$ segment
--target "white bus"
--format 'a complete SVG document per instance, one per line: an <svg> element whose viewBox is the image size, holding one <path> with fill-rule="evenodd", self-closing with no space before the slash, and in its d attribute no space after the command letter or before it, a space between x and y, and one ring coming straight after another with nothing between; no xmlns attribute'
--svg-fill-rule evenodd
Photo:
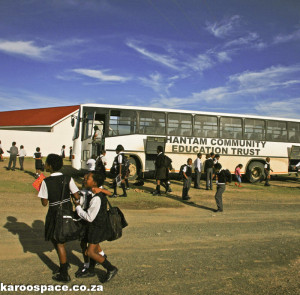
<svg viewBox="0 0 300 295"><path fill-rule="evenodd" d="M77 118L72 119L77 122L73 139L74 140L72 166L77 169L87 169L86 161L93 155L98 155L101 149L107 150L108 170L111 166L116 155L115 150L118 144L122 144L131 163L130 178L134 179L145 172L154 170L154 163L156 156L156 149L158 145L163 146L166 154L173 160L172 164L175 172L179 171L181 165L186 163L187 158L195 159L197 153L202 153L205 161L205 155L212 152L221 156L220 161L223 167L229 169L233 174L237 164L243 164L242 173L247 175L249 182L255 182L264 177L264 165L266 157L270 157L273 174L287 174L291 165L295 165L300 159L300 120L244 115L206 112L142 107L125 106L94 104L81 104ZM96 125L102 135L96 139L93 139Z"/></svg>

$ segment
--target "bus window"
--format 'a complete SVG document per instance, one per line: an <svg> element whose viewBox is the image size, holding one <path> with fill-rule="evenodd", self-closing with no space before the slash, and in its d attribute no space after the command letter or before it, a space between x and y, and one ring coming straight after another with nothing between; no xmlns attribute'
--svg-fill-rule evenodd
<svg viewBox="0 0 300 295"><path fill-rule="evenodd" d="M186 136L191 136L192 134L192 115L187 114L171 113L172 114L168 114L168 130L167 134L169 135Z"/></svg>
<svg viewBox="0 0 300 295"><path fill-rule="evenodd" d="M252 119L245 119L244 136L245 139L254 140L265 140L265 122L264 120Z"/></svg>
<svg viewBox="0 0 300 295"><path fill-rule="evenodd" d="M288 125L288 138L290 142L300 142L300 123L294 122L289 122Z"/></svg>
<svg viewBox="0 0 300 295"><path fill-rule="evenodd" d="M92 137L93 129L94 112L90 112L88 113L84 113L83 120L83 135L82 139L84 140L88 138Z"/></svg>
<svg viewBox="0 0 300 295"><path fill-rule="evenodd" d="M194 121L194 136L199 137L204 137L202 138L209 137L214 137L212 138L218 137L218 121L217 117L201 115L196 115Z"/></svg>
<svg viewBox="0 0 300 295"><path fill-rule="evenodd" d="M136 113L135 111L125 110L112 110L110 111L109 130L109 136L127 135L136 133Z"/></svg>
<svg viewBox="0 0 300 295"><path fill-rule="evenodd" d="M272 141L287 141L287 126L286 122L280 121L268 121L267 124L267 138L265 139Z"/></svg>
<svg viewBox="0 0 300 295"><path fill-rule="evenodd" d="M220 137L223 138L243 139L242 132L242 119L238 118L225 117L221 117L220 122Z"/></svg>
<svg viewBox="0 0 300 295"><path fill-rule="evenodd" d="M140 134L157 135L165 135L165 128L166 124L165 115L164 113L141 111L140 113L139 128L139 132Z"/></svg>

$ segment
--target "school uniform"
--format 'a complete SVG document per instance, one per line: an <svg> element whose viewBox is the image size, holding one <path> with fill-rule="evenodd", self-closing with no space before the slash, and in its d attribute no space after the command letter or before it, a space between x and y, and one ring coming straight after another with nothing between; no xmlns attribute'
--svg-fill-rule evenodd
<svg viewBox="0 0 300 295"><path fill-rule="evenodd" d="M24 165L24 158L26 155L26 151L24 149L20 149L19 154L19 158L20 170L24 170L23 163Z"/></svg>
<svg viewBox="0 0 300 295"><path fill-rule="evenodd" d="M270 162L266 162L264 167L266 179L265 182L265 186L270 186L269 181L269 177L271 168L270 166Z"/></svg>
<svg viewBox="0 0 300 295"><path fill-rule="evenodd" d="M72 205L70 197L70 193L74 194L79 191L72 177L65 176L60 172L55 172L48 177L43 180L38 196L39 197L44 199L48 199L49 205L48 212L46 216L45 227L45 240L52 240L53 238L56 221L56 217L58 208L62 203L62 208L68 210L72 210ZM64 179L66 179L65 186L64 195L62 196L63 187ZM57 241L58 243L61 241Z"/></svg>
<svg viewBox="0 0 300 295"><path fill-rule="evenodd" d="M217 211L221 212L223 211L223 207L222 196L226 188L226 182L230 181L229 180L227 177L225 170L221 169L220 171L216 173L217 181L217 191L215 195L215 198L218 210Z"/></svg>
<svg viewBox="0 0 300 295"><path fill-rule="evenodd" d="M86 164L87 164L88 168L88 171L95 171L96 161L96 160L91 158L91 159L88 160Z"/></svg>
<svg viewBox="0 0 300 295"><path fill-rule="evenodd" d="M87 204L88 208L85 212L81 206L76 206L76 211L79 216L88 222L87 235L87 242L91 244L97 244L110 238L111 233L110 230L107 209L107 198L103 193L95 194L92 193L87 195Z"/></svg>
<svg viewBox="0 0 300 295"><path fill-rule="evenodd" d="M198 158L194 161L195 177L194 184L194 188L200 188L200 183L202 167L202 163L201 159L197 157Z"/></svg>
<svg viewBox="0 0 300 295"><path fill-rule="evenodd" d="M35 169L37 170L41 170L43 169L42 156L41 152L35 152L33 157L35 160Z"/></svg>
<svg viewBox="0 0 300 295"><path fill-rule="evenodd" d="M210 189L212 190L212 180L213 172L214 162L212 158L210 158L205 161L206 180L206 188L207 190Z"/></svg>
<svg viewBox="0 0 300 295"><path fill-rule="evenodd" d="M125 164L125 156L123 151L121 151L115 158L113 164L115 168L117 178L120 173L120 165L122 165L121 168L121 179L125 179L126 175L126 168L124 164ZM117 181L118 180L114 179L113 184L114 192L113 197L117 195ZM127 197L126 189L125 187L125 183L121 182L121 186L123 191L123 195L120 196L124 197Z"/></svg>
<svg viewBox="0 0 300 295"><path fill-rule="evenodd" d="M182 171L186 174L187 178L184 177L183 187L182 194L182 199L185 200L189 199L188 192L191 186L192 178L192 166L190 165L185 165Z"/></svg>
<svg viewBox="0 0 300 295"><path fill-rule="evenodd" d="M61 156L64 160L65 156L65 149L63 147L61 150Z"/></svg>
<svg viewBox="0 0 300 295"><path fill-rule="evenodd" d="M155 176L156 180L167 180L169 176L169 171L167 167L165 167L165 156L161 151L157 156L157 157L155 161Z"/></svg>
<svg viewBox="0 0 300 295"><path fill-rule="evenodd" d="M11 165L14 165L12 166L12 170L15 170L17 156L18 154L18 148L16 146L12 146L8 152L10 153L9 163L8 166L8 170L10 170L11 169Z"/></svg>

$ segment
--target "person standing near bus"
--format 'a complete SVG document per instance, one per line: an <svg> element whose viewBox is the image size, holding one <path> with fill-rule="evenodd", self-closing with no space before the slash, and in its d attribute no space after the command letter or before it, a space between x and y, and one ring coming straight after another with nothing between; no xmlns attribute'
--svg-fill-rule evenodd
<svg viewBox="0 0 300 295"><path fill-rule="evenodd" d="M200 189L200 183L202 167L202 160L201 162L202 154L200 153L197 154L197 158L194 162L195 175L194 188L196 189Z"/></svg>
<svg viewBox="0 0 300 295"><path fill-rule="evenodd" d="M168 179L169 168L167 167L165 159L164 151L162 146L158 146L157 149L157 157L155 161L155 172L156 186L156 190L151 194L160 196L161 194L160 187L161 183L164 183L166 187L166 191L168 191L169 190Z"/></svg>
<svg viewBox="0 0 300 295"><path fill-rule="evenodd" d="M212 190L212 180L213 176L214 160L215 155L214 153L210 153L210 157L205 161L206 181L206 190Z"/></svg>
<svg viewBox="0 0 300 295"><path fill-rule="evenodd" d="M270 171L274 172L273 171L271 168L270 163L270 157L268 157L267 156L266 161L264 168L266 178L265 182L265 186L270 186L269 182L270 178Z"/></svg>
<svg viewBox="0 0 300 295"><path fill-rule="evenodd" d="M2 156L4 153L4 151L2 147L1 140L0 141L0 162L4 161L3 158L3 156Z"/></svg>
<svg viewBox="0 0 300 295"><path fill-rule="evenodd" d="M184 183L183 181L182 199L185 200L189 200L190 198L188 195L189 190L191 186L192 178L192 159L188 157L187 164L186 166L185 164L182 170L183 177Z"/></svg>

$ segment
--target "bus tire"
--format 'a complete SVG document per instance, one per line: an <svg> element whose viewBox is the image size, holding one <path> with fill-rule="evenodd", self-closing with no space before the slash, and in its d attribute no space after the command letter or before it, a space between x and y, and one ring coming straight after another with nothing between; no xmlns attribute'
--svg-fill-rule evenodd
<svg viewBox="0 0 300 295"><path fill-rule="evenodd" d="M138 178L140 168L138 167L140 167L139 162L135 157L130 156L129 159L128 158L130 164L129 169L130 171L128 179L130 180L134 180Z"/></svg>
<svg viewBox="0 0 300 295"><path fill-rule="evenodd" d="M265 177L264 169L264 165L263 163L258 161L255 161L250 163L247 169L246 176L250 183L254 183L260 181L262 181Z"/></svg>

